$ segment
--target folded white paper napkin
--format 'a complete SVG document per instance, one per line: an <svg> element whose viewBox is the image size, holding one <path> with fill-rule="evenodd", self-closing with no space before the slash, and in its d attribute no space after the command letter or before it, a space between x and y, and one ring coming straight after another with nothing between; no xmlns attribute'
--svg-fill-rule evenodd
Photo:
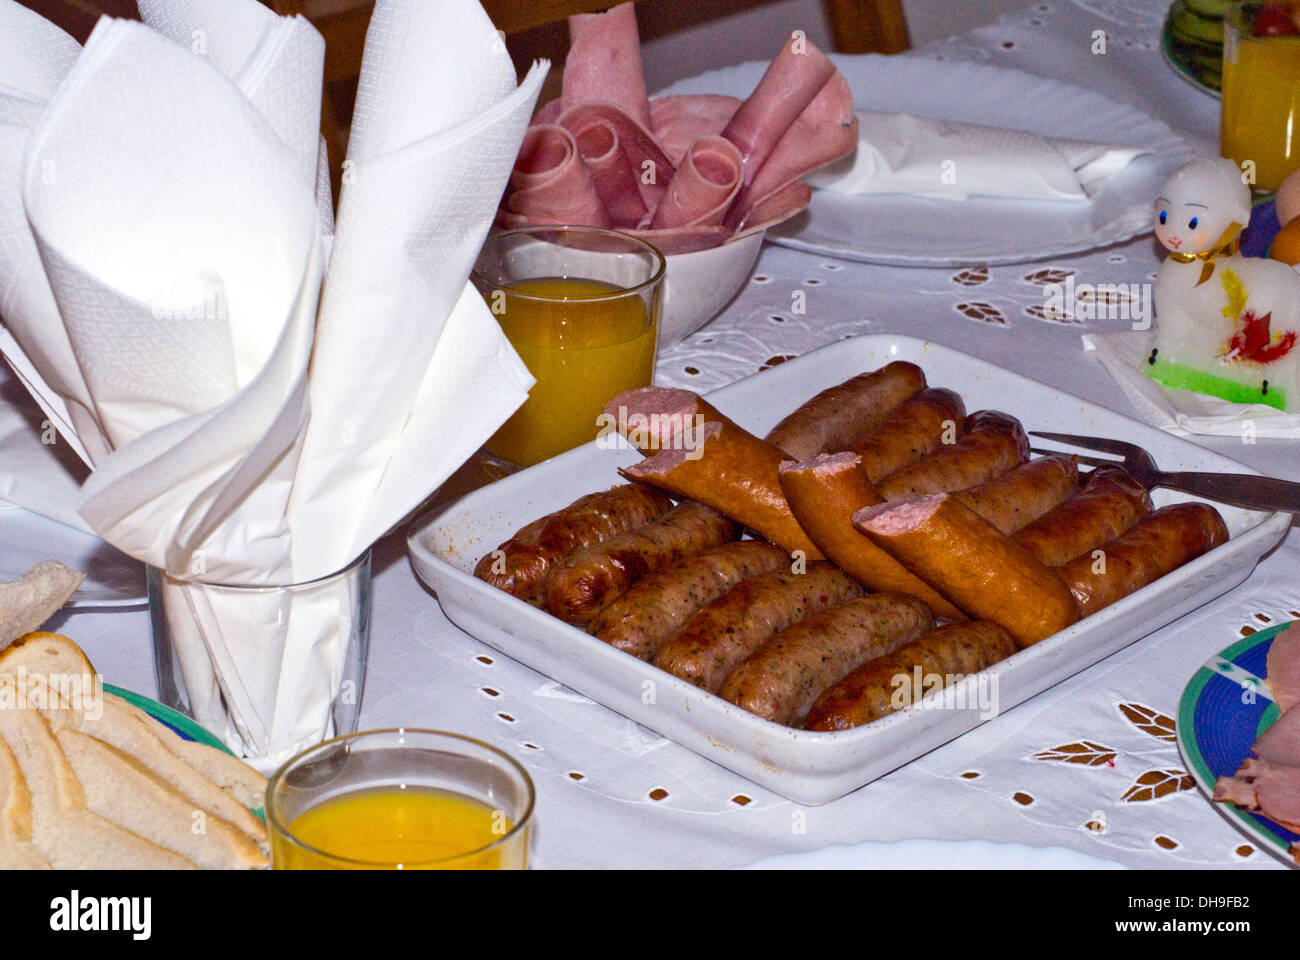
<svg viewBox="0 0 1300 960"><path fill-rule="evenodd" d="M77 512L81 484L86 475L87 469L67 444L62 442L54 426L30 395L22 382L0 361L0 458L0 501L11 503L85 532L91 532L89 526Z"/></svg>
<svg viewBox="0 0 1300 960"><path fill-rule="evenodd" d="M1248 433L1251 437L1293 439L1300 438L1300 414L1289 414L1262 404L1239 404L1191 391L1168 388L1145 375L1143 368L1154 338L1150 331L1082 335L1083 347L1100 361L1128 398L1144 421L1178 435L1244 436Z"/></svg>
<svg viewBox="0 0 1300 960"><path fill-rule="evenodd" d="M1036 200L1078 201L1087 199L1137 156L1151 152L1145 148L1041 137L1025 132L897 114L861 111L859 143L855 153L807 178L807 182L816 188L851 194L902 194L956 200L977 196Z"/></svg>
<svg viewBox="0 0 1300 960"><path fill-rule="evenodd" d="M533 381L466 277L489 226L547 69L539 63L519 87L502 41L476 0L378 0L369 32L333 253L328 182L318 126L323 44L305 19L277 17L254 0L141 0L147 24L103 18L45 103L35 80L0 104L0 121L18 129L0 164L0 279L25 295L18 335L0 343L30 388L67 406L62 428L85 441L94 470L83 487L80 513L109 543L171 575L162 589L164 612L195 718L266 770L330 733L358 600L354 584L291 599L275 592L241 597L199 583L280 585L315 579L342 568L428 497L521 403ZM12 236L30 246L21 263ZM18 274L26 266L44 286Z"/></svg>

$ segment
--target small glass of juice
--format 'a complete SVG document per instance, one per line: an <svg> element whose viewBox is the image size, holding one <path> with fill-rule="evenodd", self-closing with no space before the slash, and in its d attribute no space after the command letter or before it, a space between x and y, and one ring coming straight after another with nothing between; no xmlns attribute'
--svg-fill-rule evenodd
<svg viewBox="0 0 1300 960"><path fill-rule="evenodd" d="M652 245L629 235L604 229L573 226L542 226L500 232L488 237L471 277L516 351L536 380L527 400L485 444L487 452L513 465L529 466L596 438L599 429L598 418L607 402L620 392L650 385L653 373L666 260Z"/></svg>
<svg viewBox="0 0 1300 960"><path fill-rule="evenodd" d="M1276 191L1289 174L1300 168L1300 3L1277 1L1238 3L1229 9L1224 19L1221 131L1220 154L1242 165L1244 175L1253 169L1255 189Z"/></svg>
<svg viewBox="0 0 1300 960"><path fill-rule="evenodd" d="M297 870L316 869L385 870L428 869L527 869L533 825L534 785L524 768L508 755L484 742L452 733L424 729L394 728L361 732L329 740L304 751L283 765L268 782L265 808L275 869Z"/></svg>

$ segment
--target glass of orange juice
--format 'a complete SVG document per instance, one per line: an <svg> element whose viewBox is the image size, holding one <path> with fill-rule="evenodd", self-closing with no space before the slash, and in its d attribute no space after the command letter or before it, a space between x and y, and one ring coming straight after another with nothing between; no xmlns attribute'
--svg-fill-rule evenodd
<svg viewBox="0 0 1300 960"><path fill-rule="evenodd" d="M597 419L607 402L620 392L649 385L653 374L665 259L651 244L617 231L575 226L543 226L494 233L485 243L472 277L506 335L536 381L527 400L485 444L487 452L518 466L529 466L591 440L598 434Z"/></svg>
<svg viewBox="0 0 1300 960"><path fill-rule="evenodd" d="M1300 27L1299 4L1276 1L1270 3L1254 2L1234 4L1224 18L1221 155L1243 165L1254 162L1254 188L1276 191L1289 174L1300 168Z"/></svg>
<svg viewBox="0 0 1300 960"><path fill-rule="evenodd" d="M525 769L510 756L482 741L443 731L394 727L333 738L304 751L283 765L268 782L265 808L275 869L405 870L410 869L527 869L534 818L534 786Z"/></svg>

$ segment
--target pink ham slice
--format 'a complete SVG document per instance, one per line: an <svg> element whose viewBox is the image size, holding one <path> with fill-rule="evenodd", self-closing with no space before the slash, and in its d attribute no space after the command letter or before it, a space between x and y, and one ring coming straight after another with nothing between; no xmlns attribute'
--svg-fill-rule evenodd
<svg viewBox="0 0 1300 960"><path fill-rule="evenodd" d="M1220 777L1215 786L1214 799L1218 801L1230 801L1243 808L1263 815L1294 832L1300 832L1300 767L1279 765L1249 757L1233 777Z"/></svg>
<svg viewBox="0 0 1300 960"><path fill-rule="evenodd" d="M1266 731L1260 736L1252 748L1254 755L1260 759L1270 763L1293 766L1300 769L1300 711L1291 710L1285 713Z"/></svg>
<svg viewBox="0 0 1300 960"><path fill-rule="evenodd" d="M651 129L675 166L679 165L689 146L699 137L720 135L741 104L741 100L732 96L709 94L673 95L656 98L650 101Z"/></svg>
<svg viewBox="0 0 1300 960"><path fill-rule="evenodd" d="M674 171L673 164L662 147L648 129L616 105L605 102L587 102L565 109L556 122L580 139L592 126L601 125L608 127L618 142L634 175L633 184L640 193L648 210L653 210L664 193Z"/></svg>
<svg viewBox="0 0 1300 960"><path fill-rule="evenodd" d="M720 136L700 136L689 147L653 214L652 228L706 225L721 225L741 186L742 161L738 147Z"/></svg>
<svg viewBox="0 0 1300 960"><path fill-rule="evenodd" d="M835 72L785 133L744 190L728 219L731 226L738 228L745 224L771 219L772 214L754 213L789 186L810 172L846 156L856 148L859 132L859 122L853 111L852 92L842 75Z"/></svg>
<svg viewBox="0 0 1300 960"><path fill-rule="evenodd" d="M795 121L837 71L829 58L797 32L788 40L769 66L755 89L730 119L721 134L740 148L745 168L744 183L749 184Z"/></svg>
<svg viewBox="0 0 1300 960"><path fill-rule="evenodd" d="M604 227L612 226L612 221L597 193L591 172L582 161L574 138L565 128L553 125L535 125L526 130L520 153L510 177L511 190L507 203L507 212L523 219L540 218L540 222L581 224Z"/></svg>
<svg viewBox="0 0 1300 960"><path fill-rule="evenodd" d="M1300 702L1300 627L1292 626L1275 636L1271 643L1266 662L1267 681L1274 700L1284 714Z"/></svg>
<svg viewBox="0 0 1300 960"><path fill-rule="evenodd" d="M618 107L648 132L652 127L651 114L643 72L634 3L628 2L598 14L582 14L569 17L570 50L565 65L561 95L562 109L566 111L577 105L594 101L606 101Z"/></svg>
<svg viewBox="0 0 1300 960"><path fill-rule="evenodd" d="M596 121L584 127L574 138L580 155L591 173L596 192L616 227L635 227L649 212L638 186L633 167L612 124L605 121Z"/></svg>

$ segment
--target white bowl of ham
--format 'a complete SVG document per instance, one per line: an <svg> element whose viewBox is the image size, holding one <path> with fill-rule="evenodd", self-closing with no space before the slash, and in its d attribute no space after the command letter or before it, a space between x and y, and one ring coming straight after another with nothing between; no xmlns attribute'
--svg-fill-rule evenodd
<svg viewBox="0 0 1300 960"><path fill-rule="evenodd" d="M750 275L759 254L764 235L762 230L715 247L697 251L667 256L658 341L661 348L677 342L694 333L723 311L743 286Z"/></svg>

